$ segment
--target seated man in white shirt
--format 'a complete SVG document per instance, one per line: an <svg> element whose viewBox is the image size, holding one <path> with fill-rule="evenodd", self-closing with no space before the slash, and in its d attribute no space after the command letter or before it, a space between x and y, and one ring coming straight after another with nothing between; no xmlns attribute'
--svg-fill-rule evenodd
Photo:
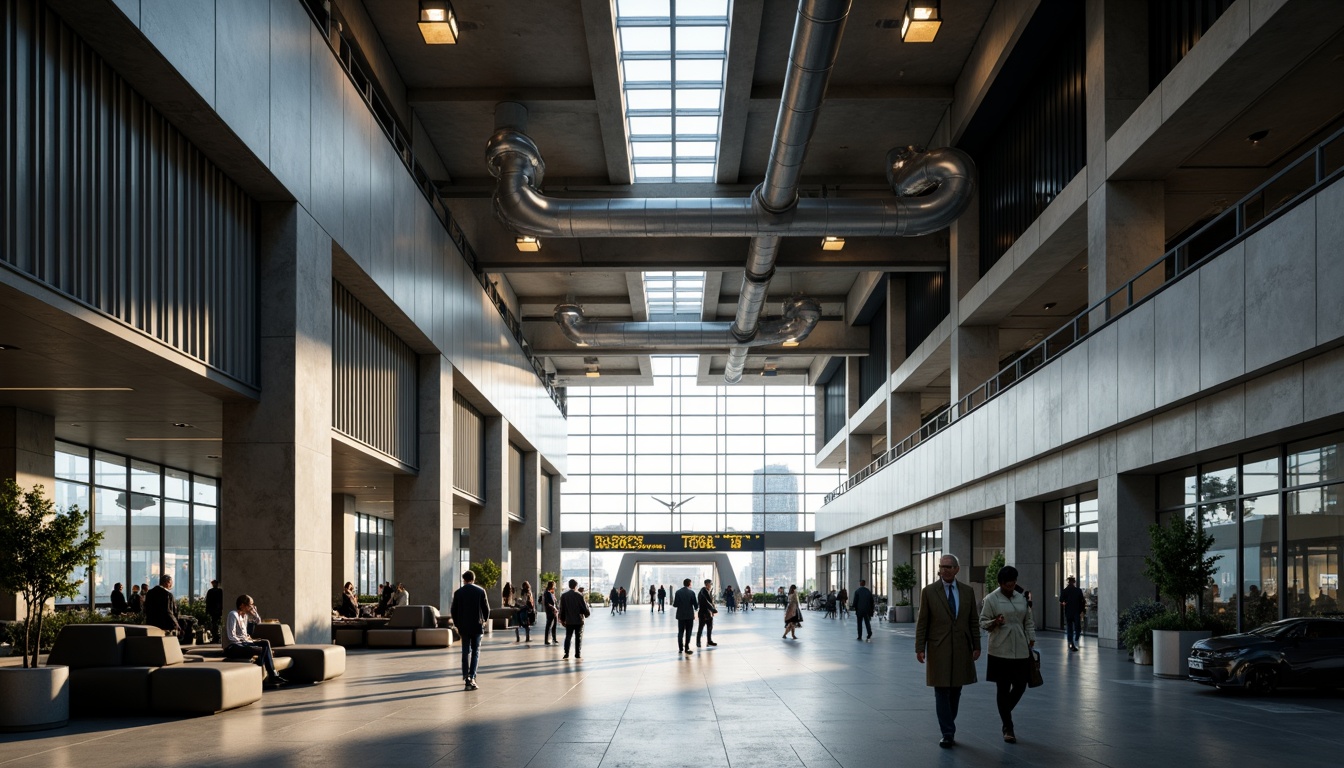
<svg viewBox="0 0 1344 768"><path fill-rule="evenodd" d="M267 674L267 683L275 688L288 682L275 671L272 651L269 641L264 639L253 639L248 632L248 623L259 619L253 599L248 595L242 595L237 598L236 609L228 614L222 645L225 658L248 658L257 657L257 663L263 666Z"/></svg>

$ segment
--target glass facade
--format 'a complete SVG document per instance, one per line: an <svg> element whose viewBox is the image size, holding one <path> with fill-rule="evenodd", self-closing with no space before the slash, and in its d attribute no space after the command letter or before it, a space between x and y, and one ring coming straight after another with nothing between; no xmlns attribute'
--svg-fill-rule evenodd
<svg viewBox="0 0 1344 768"><path fill-rule="evenodd" d="M569 388L569 479L562 487L561 524L563 531L704 532L752 531L766 533L766 553L729 553L740 585L750 584L756 592L797 584L801 589L815 568L813 549L770 549L769 533L811 531L825 494L841 481L840 471L814 469L813 390L805 386L698 385L696 356L652 357L653 386ZM577 551L566 554L565 573L598 590L614 577L621 554L583 552L584 567L592 573L570 573L579 568Z"/></svg>
<svg viewBox="0 0 1344 768"><path fill-rule="evenodd" d="M156 585L161 574L172 574L177 597L201 597L218 570L218 479L203 476L73 444L57 442L55 503L63 508L76 504L90 513L90 529L104 533L97 566L78 597L60 600L59 604L107 606L115 583L122 583L128 596L133 584Z"/></svg>
<svg viewBox="0 0 1344 768"><path fill-rule="evenodd" d="M356 569L355 587L358 594L379 595L381 582L395 580L393 538L393 521L360 513L356 517L356 538L355 547Z"/></svg>
<svg viewBox="0 0 1344 768"><path fill-rule="evenodd" d="M865 546L860 549L860 561L859 578L867 580L870 589L876 597L880 598L888 594L889 582L889 573L887 567L888 550L885 542L877 544Z"/></svg>
<svg viewBox="0 0 1344 768"><path fill-rule="evenodd" d="M1198 611L1222 617L1245 631L1282 617L1330 614L1338 611L1340 558L1344 543L1344 510L1340 503L1344 477L1344 431L1321 437L1210 462L1164 474L1158 478L1159 518L1164 522L1176 514L1186 515L1215 540L1209 555L1219 556L1210 584L1190 602Z"/></svg>
<svg viewBox="0 0 1344 768"><path fill-rule="evenodd" d="M911 542L912 564L916 572L916 584L911 596L913 605L918 606L919 595L923 587L932 583L939 578L937 566L942 554L942 529L936 529L911 534Z"/></svg>
<svg viewBox="0 0 1344 768"><path fill-rule="evenodd" d="M1082 629L1085 634L1095 634L1097 630L1099 573L1098 550L1098 499L1095 491L1044 502L1045 536L1044 547L1047 565L1048 593L1052 596L1051 609L1046 612L1046 627L1060 629L1065 627L1063 611L1058 598L1069 576L1074 576L1088 603Z"/></svg>

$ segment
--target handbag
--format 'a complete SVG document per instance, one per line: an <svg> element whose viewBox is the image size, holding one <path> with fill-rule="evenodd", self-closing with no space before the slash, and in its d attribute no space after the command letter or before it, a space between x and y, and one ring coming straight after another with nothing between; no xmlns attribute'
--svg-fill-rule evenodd
<svg viewBox="0 0 1344 768"><path fill-rule="evenodd" d="M1044 683L1040 668L1041 660L1040 653L1033 649L1031 652L1031 661L1029 683L1029 688L1041 687Z"/></svg>

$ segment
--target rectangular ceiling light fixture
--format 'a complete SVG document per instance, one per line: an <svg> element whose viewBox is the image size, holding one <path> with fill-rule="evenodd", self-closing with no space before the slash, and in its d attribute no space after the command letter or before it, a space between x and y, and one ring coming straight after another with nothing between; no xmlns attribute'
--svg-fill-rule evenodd
<svg viewBox="0 0 1344 768"><path fill-rule="evenodd" d="M729 0L614 0L619 69L625 105L632 173L634 182L714 182L720 137L726 59L730 29Z"/></svg>
<svg viewBox="0 0 1344 768"><path fill-rule="evenodd" d="M822 241L821 246L824 251L839 251L843 249L845 245L845 238L836 236L825 236Z"/></svg>
<svg viewBox="0 0 1344 768"><path fill-rule="evenodd" d="M418 26L426 44L457 44L459 35L458 21L452 4L447 0L420 0Z"/></svg>
<svg viewBox="0 0 1344 768"><path fill-rule="evenodd" d="M517 236L515 241L517 250L521 252L537 252L541 250L541 242L537 237L528 235Z"/></svg>
<svg viewBox="0 0 1344 768"><path fill-rule="evenodd" d="M942 23L940 0L908 0L902 22L901 35L903 42L916 43L930 43L934 41Z"/></svg>

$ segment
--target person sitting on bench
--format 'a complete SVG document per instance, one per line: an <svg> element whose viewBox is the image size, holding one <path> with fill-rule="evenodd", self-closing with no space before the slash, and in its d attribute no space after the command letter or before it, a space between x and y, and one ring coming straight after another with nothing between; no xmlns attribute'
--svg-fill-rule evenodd
<svg viewBox="0 0 1344 768"><path fill-rule="evenodd" d="M255 604L251 596L244 594L237 598L236 609L228 614L225 633L222 643L225 657L232 659L250 659L256 656L256 662L263 667L267 674L267 683L276 688L288 682L278 674L274 666L273 654L269 641L264 639L253 639L248 633L248 618L256 615Z"/></svg>

